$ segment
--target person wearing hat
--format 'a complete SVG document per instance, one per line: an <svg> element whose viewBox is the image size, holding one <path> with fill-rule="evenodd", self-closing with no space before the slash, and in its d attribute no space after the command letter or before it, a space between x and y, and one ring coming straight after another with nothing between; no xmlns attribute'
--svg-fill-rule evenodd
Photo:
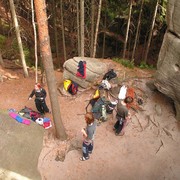
<svg viewBox="0 0 180 180"><path fill-rule="evenodd" d="M33 90L32 90L31 94L30 94L28 99L29 99L30 101L35 94L35 104L38 111L42 114L46 113L47 112L51 113L50 112L48 107L47 107L45 99L47 94L45 89L41 87L43 86L40 85L40 83L36 83Z"/></svg>

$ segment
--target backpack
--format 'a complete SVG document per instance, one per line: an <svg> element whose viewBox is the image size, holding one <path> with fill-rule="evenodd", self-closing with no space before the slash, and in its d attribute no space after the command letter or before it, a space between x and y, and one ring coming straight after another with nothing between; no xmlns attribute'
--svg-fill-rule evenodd
<svg viewBox="0 0 180 180"><path fill-rule="evenodd" d="M92 108L91 112L93 113L95 119L99 119L103 121L106 121L107 119L106 108L106 104L107 102L105 98L103 97L101 98L100 98L97 100Z"/></svg>
<svg viewBox="0 0 180 180"><path fill-rule="evenodd" d="M106 73L103 78L103 80L109 80L107 81L111 80L111 79L116 77L117 75L114 71L114 69L112 69Z"/></svg>
<svg viewBox="0 0 180 180"><path fill-rule="evenodd" d="M70 86L72 82L71 80L66 79L65 81L64 79L63 85L65 90L68 91L68 89Z"/></svg>
<svg viewBox="0 0 180 180"><path fill-rule="evenodd" d="M41 117L41 114L38 112L32 110L32 109L25 106L25 108L21 109L18 113L20 116L30 119L34 121L38 118Z"/></svg>
<svg viewBox="0 0 180 180"><path fill-rule="evenodd" d="M112 114L114 109L115 109L116 106L117 105L111 102L110 102L108 103L107 103L106 107L106 111L108 114Z"/></svg>
<svg viewBox="0 0 180 180"><path fill-rule="evenodd" d="M74 82L71 82L71 83L68 88L68 92L73 95L75 95L77 93L78 89L78 84Z"/></svg>
<svg viewBox="0 0 180 180"><path fill-rule="evenodd" d="M109 81L105 79L104 81L103 79L100 85L100 87L102 87L104 89L109 90L111 88L111 84L108 82Z"/></svg>

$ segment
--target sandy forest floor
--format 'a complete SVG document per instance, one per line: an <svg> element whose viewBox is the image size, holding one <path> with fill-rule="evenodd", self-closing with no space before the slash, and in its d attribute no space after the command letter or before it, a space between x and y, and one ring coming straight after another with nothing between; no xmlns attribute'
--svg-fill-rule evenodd
<svg viewBox="0 0 180 180"><path fill-rule="evenodd" d="M58 98L60 106L61 116L68 136L68 140L64 142L59 141L53 138L51 129L46 130L44 137L44 145L39 160L38 168L43 180L78 180L82 179L89 180L93 179L96 180L102 179L107 180L111 179L114 180L144 179L173 180L179 179L180 175L180 158L179 154L180 144L180 128L179 124L175 119L172 104L168 98L156 91L151 91L146 85L146 83L154 72L145 70L129 70L113 62L112 67L123 75L130 74L135 77L140 77L133 80L134 85L143 91L144 102L142 106L144 111L136 111L130 110L133 115L131 120L125 130L125 135L121 137L114 136L113 125L115 122L115 113L109 116L108 121L103 123L97 127L94 150L88 161L82 162L78 159L81 157L81 145L82 139L80 129L85 126L84 117L85 107L94 90L92 89L83 92L73 97L66 97L59 94ZM35 111L35 106L33 101L26 101L29 95L34 86L35 79L33 71L28 79L24 78L22 69L15 70L9 69L5 69L3 73L9 72L13 76L17 75L18 79L5 79L0 84L0 108L5 110L11 108L19 110L25 106L32 107ZM62 83L62 72L55 71L57 79L57 84ZM49 94L47 99L47 103L50 108ZM48 91L46 84L44 88ZM52 115L48 115L52 120Z"/></svg>

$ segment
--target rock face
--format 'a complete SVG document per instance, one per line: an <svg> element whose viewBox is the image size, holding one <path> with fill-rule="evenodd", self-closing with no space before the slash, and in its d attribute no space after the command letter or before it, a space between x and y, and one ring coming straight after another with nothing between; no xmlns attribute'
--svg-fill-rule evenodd
<svg viewBox="0 0 180 180"><path fill-rule="evenodd" d="M180 22L178 18L180 17L180 1L170 0L169 0L167 8L167 22L168 28L163 41L159 56L157 67L157 71L155 77L155 83L154 83L158 90L169 97L173 99L176 110L176 119L180 121Z"/></svg>
<svg viewBox="0 0 180 180"><path fill-rule="evenodd" d="M77 83L77 84L83 88L87 88L91 86L97 82L98 80L102 79L103 75L108 71L108 67L107 67L106 63L104 63L98 59L85 57L81 58L82 57L75 57L73 58L68 60L64 63L63 68L64 68L63 77L64 79L68 79L73 81ZM83 78L76 76L76 75L78 68L79 61L86 61L86 78L83 79Z"/></svg>

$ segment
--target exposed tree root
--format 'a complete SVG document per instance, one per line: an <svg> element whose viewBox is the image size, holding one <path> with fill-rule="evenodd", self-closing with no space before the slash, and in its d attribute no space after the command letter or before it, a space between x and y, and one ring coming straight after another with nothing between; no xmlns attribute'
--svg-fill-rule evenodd
<svg viewBox="0 0 180 180"><path fill-rule="evenodd" d="M158 127L160 125L158 125L153 121L149 115L148 114L148 118L154 126Z"/></svg>
<svg viewBox="0 0 180 180"><path fill-rule="evenodd" d="M164 147L164 144L162 140L161 139L161 143L155 154L157 154L160 150L163 145Z"/></svg>
<svg viewBox="0 0 180 180"><path fill-rule="evenodd" d="M143 130L143 128L138 117L137 117L135 113L135 117L136 117L141 129L141 133Z"/></svg>
<svg viewBox="0 0 180 180"><path fill-rule="evenodd" d="M174 140L172 135L166 128L162 128L166 135L168 136L173 140Z"/></svg>

